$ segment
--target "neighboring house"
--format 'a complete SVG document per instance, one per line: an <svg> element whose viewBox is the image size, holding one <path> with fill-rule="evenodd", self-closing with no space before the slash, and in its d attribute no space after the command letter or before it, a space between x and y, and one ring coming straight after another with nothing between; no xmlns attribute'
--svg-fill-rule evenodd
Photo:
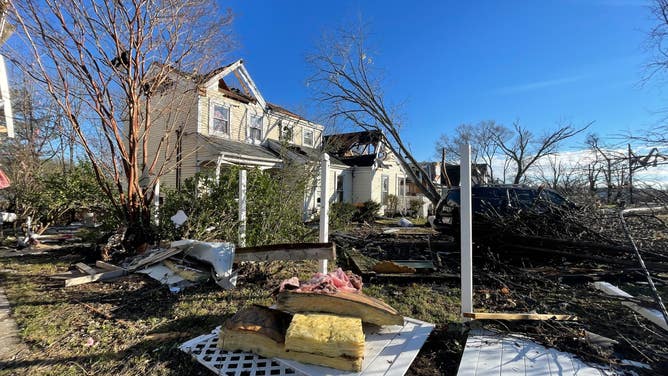
<svg viewBox="0 0 668 376"><path fill-rule="evenodd" d="M324 137L324 148L332 157L332 167L335 171L334 179L336 183L335 195L332 200L351 203L361 203L371 200L382 204L380 214L384 214L388 208L388 196L393 195L399 197L399 205L397 210L401 211L408 207L408 203L406 199L406 173L395 156L386 145L386 141L381 132L375 131L358 132L329 135Z"/></svg>
<svg viewBox="0 0 668 376"><path fill-rule="evenodd" d="M206 170L214 174L222 167L229 165L253 166L263 169L281 168L285 162L279 150L282 145L288 145L294 156L316 158L320 152L323 127L277 105L266 101L246 69L242 59L203 75L188 74L169 67L156 66L151 69L169 69L170 79L150 97L150 114L153 118L148 151L149 159L154 157L159 150L157 165L165 165L166 169L160 180L161 185L179 189L186 179ZM313 209L317 202L317 197L310 193L304 209Z"/></svg>

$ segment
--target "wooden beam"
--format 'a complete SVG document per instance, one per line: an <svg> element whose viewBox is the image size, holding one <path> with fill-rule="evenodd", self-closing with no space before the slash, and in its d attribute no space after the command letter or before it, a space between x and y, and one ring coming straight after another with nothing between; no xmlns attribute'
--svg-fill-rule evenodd
<svg viewBox="0 0 668 376"><path fill-rule="evenodd" d="M286 244L280 244L264 246L237 248L235 252L234 262L251 261L299 260L336 260L336 248L334 243L330 242L328 243L308 243Z"/></svg>
<svg viewBox="0 0 668 376"><path fill-rule="evenodd" d="M75 267L84 273L86 273L90 275L93 275L98 273L98 271L91 267L85 264L80 262L80 263L75 264Z"/></svg>
<svg viewBox="0 0 668 376"><path fill-rule="evenodd" d="M521 313L478 313L464 312L462 316L469 318L481 320L525 320L546 321L550 320L561 321L578 321L577 316L573 315L545 314Z"/></svg>
<svg viewBox="0 0 668 376"><path fill-rule="evenodd" d="M109 263L103 262L105 261L98 260L95 265L98 268L111 271L116 270L122 270L124 269L120 267Z"/></svg>
<svg viewBox="0 0 668 376"><path fill-rule="evenodd" d="M80 285L101 280L107 280L120 277L126 274L126 270L114 270L116 271L111 271L89 275L82 276L65 279L65 287Z"/></svg>

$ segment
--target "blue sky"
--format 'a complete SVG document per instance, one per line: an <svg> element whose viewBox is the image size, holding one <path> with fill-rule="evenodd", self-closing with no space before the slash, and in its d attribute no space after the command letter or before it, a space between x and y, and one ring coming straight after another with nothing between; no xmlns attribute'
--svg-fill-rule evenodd
<svg viewBox="0 0 668 376"><path fill-rule="evenodd" d="M605 137L656 126L663 116L656 113L667 106L668 95L661 87L666 84L657 79L644 86L639 83L651 54L645 47L648 32L654 24L646 1L619 0L501 1L339 1L233 1L222 5L230 7L236 15L233 27L238 46L226 59L242 57L264 96L271 101L312 116L319 111L306 84L308 68L305 57L312 52L324 31L342 26L360 18L368 24L376 67L384 69L386 97L393 103L401 103L402 135L419 160L432 159L435 142L441 134L449 132L459 124L491 119L506 125L518 120L538 134L555 127L559 121L579 126L595 121L590 130ZM581 137L566 146L571 149L580 147Z"/></svg>

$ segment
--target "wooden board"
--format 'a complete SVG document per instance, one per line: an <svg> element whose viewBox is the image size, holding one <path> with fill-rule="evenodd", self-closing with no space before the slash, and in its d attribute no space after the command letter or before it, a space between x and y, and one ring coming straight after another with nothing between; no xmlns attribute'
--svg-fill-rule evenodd
<svg viewBox="0 0 668 376"><path fill-rule="evenodd" d="M236 248L235 253L234 262L253 261L297 260L322 260L320 259L332 260L336 260L336 248L334 243L308 243L286 244L278 244L265 246Z"/></svg>
<svg viewBox="0 0 668 376"><path fill-rule="evenodd" d="M126 270L117 270L115 271L110 271L96 274L92 275L87 275L65 279L65 287L80 285L101 280L106 280L120 277L126 274Z"/></svg>
<svg viewBox="0 0 668 376"><path fill-rule="evenodd" d="M183 252L183 249L177 248L170 248L168 249L163 249L156 251L150 253L144 257L140 259L135 260L126 268L130 271L138 270L143 267L155 264L170 257L179 253Z"/></svg>
<svg viewBox="0 0 668 376"><path fill-rule="evenodd" d="M98 260L95 265L98 268L111 271L116 270L122 270L124 269L120 267L115 265L104 262L105 261Z"/></svg>
<svg viewBox="0 0 668 376"><path fill-rule="evenodd" d="M84 273L91 275L97 274L98 272L97 270L85 264L80 262L80 263L75 264L75 267Z"/></svg>
<svg viewBox="0 0 668 376"><path fill-rule="evenodd" d="M365 322L377 325L400 325L403 321L403 317L393 308L381 300L359 293L355 293L340 291L332 293L319 293L303 292L285 291L277 295L277 307L288 312L322 312L352 316L361 318Z"/></svg>
<svg viewBox="0 0 668 376"><path fill-rule="evenodd" d="M474 313L464 312L462 316L480 320L526 320L545 321L549 320L560 321L576 321L578 320L577 316L573 315L540 314L526 313Z"/></svg>

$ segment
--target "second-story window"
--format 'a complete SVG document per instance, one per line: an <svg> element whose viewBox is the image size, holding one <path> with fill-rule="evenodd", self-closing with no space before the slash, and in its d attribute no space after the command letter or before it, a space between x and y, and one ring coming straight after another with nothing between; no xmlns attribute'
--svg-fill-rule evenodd
<svg viewBox="0 0 668 376"><path fill-rule="evenodd" d="M263 132L262 121L263 120L262 116L250 115L249 122L249 136L250 140L254 142L258 142L262 140Z"/></svg>
<svg viewBox="0 0 668 376"><path fill-rule="evenodd" d="M289 142L293 142L294 138L293 125L288 123L282 120L279 124L281 132L281 140Z"/></svg>
<svg viewBox="0 0 668 376"><path fill-rule="evenodd" d="M303 144L306 146L310 146L312 147L314 143L314 135L313 130L305 129L303 131Z"/></svg>
<svg viewBox="0 0 668 376"><path fill-rule="evenodd" d="M230 115L229 108L222 105L213 103L211 106L211 110L210 129L210 133L216 135L229 135L230 131L229 127L230 123L229 119Z"/></svg>

